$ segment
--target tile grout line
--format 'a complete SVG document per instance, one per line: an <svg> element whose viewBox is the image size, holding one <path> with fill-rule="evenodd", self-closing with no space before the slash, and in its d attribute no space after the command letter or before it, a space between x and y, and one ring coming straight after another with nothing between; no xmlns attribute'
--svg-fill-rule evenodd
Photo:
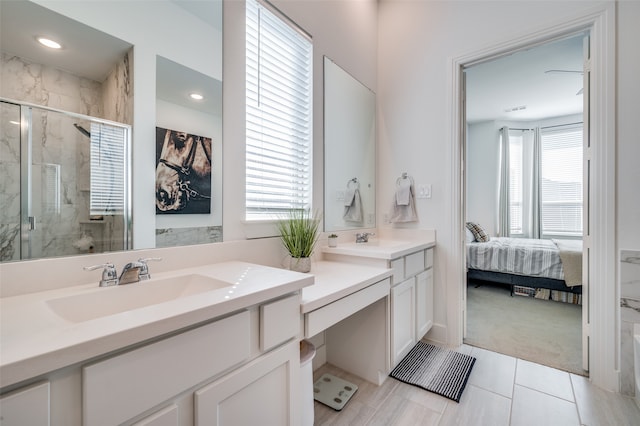
<svg viewBox="0 0 640 426"><path fill-rule="evenodd" d="M515 393L516 382L518 367L520 360L519 358L514 358L516 359L516 363L513 377L512 392L510 400L510 406L508 420L508 424L511 425L513 418L513 408Z"/></svg>
<svg viewBox="0 0 640 426"><path fill-rule="evenodd" d="M583 425L582 418L579 407L578 403L578 399L575 390L574 382L571 376L573 375L569 374L569 378L572 392L574 398L575 408L577 413L579 425Z"/></svg>

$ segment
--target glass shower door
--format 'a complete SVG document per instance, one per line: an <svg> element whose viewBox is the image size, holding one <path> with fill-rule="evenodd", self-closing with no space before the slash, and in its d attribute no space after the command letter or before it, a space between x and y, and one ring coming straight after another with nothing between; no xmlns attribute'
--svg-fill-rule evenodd
<svg viewBox="0 0 640 426"><path fill-rule="evenodd" d="M20 139L21 127L20 106L5 102L0 102L0 207L0 254L0 261L20 260L21 256L21 246L20 241L21 235L20 174Z"/></svg>
<svg viewBox="0 0 640 426"><path fill-rule="evenodd" d="M23 239L23 258L38 258L70 255L89 250L89 245L78 250L75 246L80 239L93 231L81 229L82 214L86 209L89 185L89 165L90 139L76 127L88 128L87 124L73 117L57 112L31 108L31 117L30 160L28 167L30 193L22 196L31 198L23 206L23 225L29 232L29 240ZM25 244L31 247L25 252Z"/></svg>
<svg viewBox="0 0 640 426"><path fill-rule="evenodd" d="M114 125L88 117L29 105L18 105L0 100L0 202L0 261L43 258L130 249L130 205L128 201L128 152L129 130L126 126Z"/></svg>

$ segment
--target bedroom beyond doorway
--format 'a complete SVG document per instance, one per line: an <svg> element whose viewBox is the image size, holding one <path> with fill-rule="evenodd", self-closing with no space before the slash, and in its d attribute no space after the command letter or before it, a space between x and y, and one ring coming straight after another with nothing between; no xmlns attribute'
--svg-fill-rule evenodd
<svg viewBox="0 0 640 426"><path fill-rule="evenodd" d="M468 273L465 343L583 375L588 375L584 369L582 293L583 178L584 32L524 49L464 69L466 84L466 151L465 218L467 237L466 261ZM538 297L523 297L512 292L516 286ZM578 302L564 304L559 299Z"/></svg>

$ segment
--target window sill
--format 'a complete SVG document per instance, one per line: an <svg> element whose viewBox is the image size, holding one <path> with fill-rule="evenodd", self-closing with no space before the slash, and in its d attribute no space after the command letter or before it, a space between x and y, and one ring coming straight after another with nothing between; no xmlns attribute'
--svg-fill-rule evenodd
<svg viewBox="0 0 640 426"><path fill-rule="evenodd" d="M280 235L277 226L278 220L255 220L249 221L245 220L242 221L245 231L245 238L248 239L266 238L271 237L276 237Z"/></svg>

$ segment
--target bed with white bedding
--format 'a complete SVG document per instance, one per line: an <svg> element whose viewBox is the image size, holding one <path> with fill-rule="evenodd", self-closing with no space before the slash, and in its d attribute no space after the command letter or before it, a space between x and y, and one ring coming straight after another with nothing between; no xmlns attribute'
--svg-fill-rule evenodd
<svg viewBox="0 0 640 426"><path fill-rule="evenodd" d="M553 240L493 237L487 242L467 242L467 279L497 282L510 285L513 293L513 286L549 289L581 294L582 290L581 275L581 260L582 246L580 240Z"/></svg>

